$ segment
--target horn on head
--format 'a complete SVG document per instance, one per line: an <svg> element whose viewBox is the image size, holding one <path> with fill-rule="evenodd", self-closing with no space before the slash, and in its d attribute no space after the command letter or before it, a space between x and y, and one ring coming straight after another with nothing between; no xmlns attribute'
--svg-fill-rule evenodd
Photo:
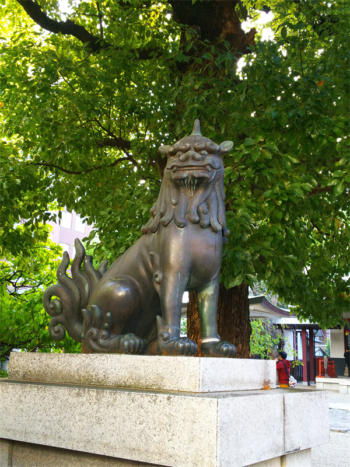
<svg viewBox="0 0 350 467"><path fill-rule="evenodd" d="M193 132L192 130L191 136L203 136L201 135L200 126L200 120L198 119L196 119L194 123Z"/></svg>

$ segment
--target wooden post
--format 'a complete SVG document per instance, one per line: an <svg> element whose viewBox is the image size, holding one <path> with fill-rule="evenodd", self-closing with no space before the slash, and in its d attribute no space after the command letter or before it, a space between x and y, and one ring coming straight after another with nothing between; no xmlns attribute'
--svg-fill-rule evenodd
<svg viewBox="0 0 350 467"><path fill-rule="evenodd" d="M315 382L315 365L314 367L315 359L315 354L314 356L315 351L314 342L314 337L313 330L311 327L309 330L309 348L310 368L310 382Z"/></svg>
<svg viewBox="0 0 350 467"><path fill-rule="evenodd" d="M307 342L306 329L302 329L302 345L303 365L303 384L308 384L307 359Z"/></svg>

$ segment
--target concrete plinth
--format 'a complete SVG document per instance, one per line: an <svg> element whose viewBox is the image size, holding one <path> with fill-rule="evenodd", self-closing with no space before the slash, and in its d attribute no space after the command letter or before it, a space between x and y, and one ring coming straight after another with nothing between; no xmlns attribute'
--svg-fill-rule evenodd
<svg viewBox="0 0 350 467"><path fill-rule="evenodd" d="M23 451L25 442L33 451L36 445L46 446L48 450L43 466L50 467L49 460L54 448L55 456L79 455L98 456L94 465L129 466L209 467L241 467L256 464L260 467L291 466L309 467L308 454L311 447L329 442L328 405L326 393L317 391L280 389L260 390L267 371L265 363L276 363L256 361L253 364L262 364L260 370L248 377L248 384L260 385L259 389L243 391L244 373L252 360L238 360L123 356L115 355L103 356L75 355L73 360L57 354L50 362L46 354L37 354L34 358L11 356L10 369L10 379L0 382L0 438L12 440L12 457L16 450ZM82 368L87 368L88 357L99 357L92 386L87 377L81 385ZM57 382L58 372L52 368L55 359L56 370L74 362L75 371L65 368L62 382ZM55 383L29 381L30 378L49 378L48 374L53 375ZM176 390L149 389L153 385L168 387L172 384L176 385ZM213 388L218 386L213 377L221 378L223 390L214 392ZM104 387L98 386L96 380L102 380L101 367L105 372ZM113 368L113 377L107 375L106 367ZM132 382L132 388L127 388L128 371ZM119 463L103 464L108 457ZM229 389L238 385L240 390ZM75 461L68 465L81 465ZM291 463L298 457L298 464ZM146 388L140 388L143 380ZM46 363L50 368L44 372ZM176 371L180 380L176 382ZM29 463L20 466L30 467ZM61 465L57 460L55 467ZM56 357L62 357L60 363Z"/></svg>
<svg viewBox="0 0 350 467"><path fill-rule="evenodd" d="M333 390L338 391L339 389L339 378L332 378L316 377L316 389L329 390Z"/></svg>
<svg viewBox="0 0 350 467"><path fill-rule="evenodd" d="M350 394L350 380L349 378L347 379L343 379L339 381L339 392L342 393L346 394Z"/></svg>
<svg viewBox="0 0 350 467"><path fill-rule="evenodd" d="M316 387L317 389L328 390L338 391L342 393L350 393L350 379L348 378L330 378L316 377Z"/></svg>
<svg viewBox="0 0 350 467"><path fill-rule="evenodd" d="M162 467L153 464L137 462L75 451L50 447L41 445L25 443L0 439L0 467ZM311 467L311 449L306 450L261 462L253 465L250 467Z"/></svg>
<svg viewBox="0 0 350 467"><path fill-rule="evenodd" d="M36 444L24 443L16 441L0 440L0 467L160 467L153 464L148 464L92 454L64 449L55 448Z"/></svg>
<svg viewBox="0 0 350 467"><path fill-rule="evenodd" d="M12 353L9 365L9 379L23 381L51 383L59 383L127 388L134 388L203 393L222 391L249 390L260 389L268 384L272 388L276 388L276 365L274 361L264 360L223 359L180 357L172 357L88 354L56 354Z"/></svg>

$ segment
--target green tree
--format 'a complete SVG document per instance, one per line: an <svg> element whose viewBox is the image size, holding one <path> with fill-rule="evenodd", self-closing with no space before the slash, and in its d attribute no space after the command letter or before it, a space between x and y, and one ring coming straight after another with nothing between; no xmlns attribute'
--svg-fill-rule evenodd
<svg viewBox="0 0 350 467"><path fill-rule="evenodd" d="M101 242L94 252L99 260L107 250L114 259L140 236L140 227L148 220L150 208L156 197L165 162L157 152L158 145L172 142L189 133L195 118L201 118L203 134L215 140L234 140L234 150L225 157L227 205L227 222L231 235L224 252L219 309L219 330L222 336L239 344L239 356L249 355L249 326L248 287L257 277L288 303L298 305L297 316L319 321L324 328L338 322L349 305L349 219L349 82L348 37L349 3L344 0L321 2L314 0L175 1L133 0L68 1L70 12L63 15L57 1L3 0L0 9L2 32L0 55L1 157L0 193L1 207L1 242L15 254L26 249L40 233L39 224L50 217L49 209L52 202L76 211L95 225ZM273 15L269 24L260 27L257 20L268 12ZM263 27L271 27L273 40L262 40ZM198 333L198 320L190 319L189 335ZM12 226L20 219L27 219L23 232ZM245 19L255 27L246 32L243 27ZM193 314L195 307L192 295L189 311Z"/></svg>
<svg viewBox="0 0 350 467"><path fill-rule="evenodd" d="M273 326L268 320L258 319L252 319L251 324L252 332L250 338L250 354L255 357L258 356L264 359L266 358L269 359L278 357L278 352L277 347L280 342L280 337Z"/></svg>
<svg viewBox="0 0 350 467"><path fill-rule="evenodd" d="M330 358L331 350L331 343L330 338L327 338L326 343L326 345L324 349L324 354L329 358Z"/></svg>
<svg viewBox="0 0 350 467"><path fill-rule="evenodd" d="M48 329L50 318L44 310L42 300L43 290L55 281L56 270L61 260L62 254L62 248L48 240L44 242L38 242L34 245L23 255L13 256L0 247L0 287L0 359L7 359L12 349L47 352L59 351L63 348L69 352L75 352L80 350L80 345L68 337L59 342L52 341Z"/></svg>
<svg viewBox="0 0 350 467"><path fill-rule="evenodd" d="M288 309L288 304L281 300L277 294L273 294L266 286L266 284L262 281L258 281L256 282L255 282L252 288L252 292L254 296L263 295L269 300L272 304L282 308Z"/></svg>
<svg viewBox="0 0 350 467"><path fill-rule="evenodd" d="M251 319L251 327L252 331L250 337L250 356L259 357L265 359L274 359L278 358L279 353L278 349L280 345L289 355L292 355L291 366L293 368L300 365L303 366L303 363L299 360L297 360L297 351L292 348L289 343L287 338L279 331L269 319Z"/></svg>

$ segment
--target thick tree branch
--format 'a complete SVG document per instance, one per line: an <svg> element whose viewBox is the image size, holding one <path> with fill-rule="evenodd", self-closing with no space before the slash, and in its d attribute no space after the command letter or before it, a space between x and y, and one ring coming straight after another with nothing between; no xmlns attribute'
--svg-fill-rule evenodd
<svg viewBox="0 0 350 467"><path fill-rule="evenodd" d="M321 236L322 235L330 236L330 234L323 231L319 228L315 222L312 222L314 221L310 219L312 226L316 229L317 229L320 234L321 232Z"/></svg>
<svg viewBox="0 0 350 467"><path fill-rule="evenodd" d="M102 140L97 142L96 144L100 147L116 147L122 150L130 150L131 146L130 142L121 138L115 137L111 137L113 138L105 138Z"/></svg>
<svg viewBox="0 0 350 467"><path fill-rule="evenodd" d="M94 53L111 46L105 42L101 46L101 39L88 32L84 27L76 24L70 20L62 21L57 21L50 18L42 10L39 4L31 0L17 0L31 18L35 22L44 29L56 34L61 33L61 34L73 36L82 42L88 44L88 46Z"/></svg>
<svg viewBox="0 0 350 467"><path fill-rule="evenodd" d="M318 187L314 189L308 193L307 197L308 197L319 194L319 193L324 192L333 192L333 188L329 187Z"/></svg>
<svg viewBox="0 0 350 467"><path fill-rule="evenodd" d="M44 12L39 4L32 0L16 0L23 8L33 21L37 23L41 27L46 30L56 34L60 33L64 35L72 36L88 46L89 49L93 52L97 52L114 46L104 41L102 41L100 37L95 36L86 30L84 26L79 25L68 19L65 21L57 21L52 19ZM146 60L154 57L155 53L161 55L161 49L157 48L148 48L147 47L140 49L135 49L134 52L137 53L139 59ZM117 50L121 49L115 48Z"/></svg>
<svg viewBox="0 0 350 467"><path fill-rule="evenodd" d="M99 14L98 15L99 19L100 27L101 38L103 39L104 37L103 26L102 15L99 4L97 1L96 4L98 11Z"/></svg>
<svg viewBox="0 0 350 467"><path fill-rule="evenodd" d="M69 170L54 164L44 162L40 163L35 163L34 165L38 166L42 166L50 168L54 168L68 174L78 175L83 174L90 173L90 172L106 168L108 168L116 166L119 162L126 161L132 162L135 165L137 165L136 161L130 156L126 156L126 157L116 159L115 161L110 164L106 165L102 165L95 167L90 168L84 171L79 171Z"/></svg>
<svg viewBox="0 0 350 467"><path fill-rule="evenodd" d="M265 265L267 261L266 257L260 254L259 256L259 260Z"/></svg>

